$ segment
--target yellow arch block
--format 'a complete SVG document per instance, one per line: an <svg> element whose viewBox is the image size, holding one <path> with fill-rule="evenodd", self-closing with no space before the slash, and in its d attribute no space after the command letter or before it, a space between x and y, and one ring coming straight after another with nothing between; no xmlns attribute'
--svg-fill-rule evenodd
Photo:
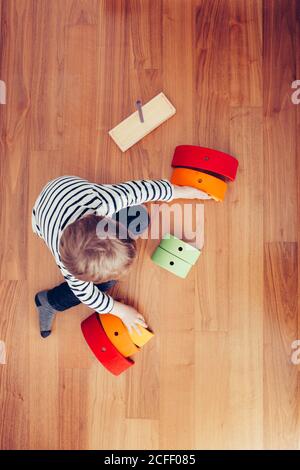
<svg viewBox="0 0 300 470"><path fill-rule="evenodd" d="M210 195L214 200L219 201L223 201L227 187L227 185L224 181L209 174L205 173L199 171L186 168L174 168L171 178L171 182L176 185L183 186L189 186L194 187Z"/></svg>
<svg viewBox="0 0 300 470"><path fill-rule="evenodd" d="M127 327L123 323L120 318L110 313L108 314L100 314L99 316L104 330L107 336L111 342L115 347L124 357L128 357L138 352L139 348L134 344L134 342L130 336Z"/></svg>
<svg viewBox="0 0 300 470"><path fill-rule="evenodd" d="M139 325L138 324L138 329L139 329L141 333L140 335L134 330L130 333L129 334L131 338L131 339L135 344L137 346L140 348L146 344L153 336L154 338L154 333L153 333L147 329Z"/></svg>

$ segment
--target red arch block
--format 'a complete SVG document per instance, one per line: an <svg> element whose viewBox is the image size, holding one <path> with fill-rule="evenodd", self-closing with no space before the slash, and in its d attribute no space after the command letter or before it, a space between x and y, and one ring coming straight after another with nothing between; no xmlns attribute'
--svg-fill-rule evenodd
<svg viewBox="0 0 300 470"><path fill-rule="evenodd" d="M190 145L180 145L175 148L172 164L173 167L184 167L211 172L233 181L236 176L238 165L238 160L230 155L223 152L203 147Z"/></svg>
<svg viewBox="0 0 300 470"><path fill-rule="evenodd" d="M127 370L130 366L134 365L134 361L128 358L125 358L112 344L106 334L101 324L98 313L94 313L82 322L81 325L82 332L86 341L90 348L102 365L114 375L118 375Z"/></svg>

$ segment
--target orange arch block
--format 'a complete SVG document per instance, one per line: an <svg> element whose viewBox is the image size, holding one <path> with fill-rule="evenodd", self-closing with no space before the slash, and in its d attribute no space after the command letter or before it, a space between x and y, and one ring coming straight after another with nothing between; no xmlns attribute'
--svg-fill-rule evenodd
<svg viewBox="0 0 300 470"><path fill-rule="evenodd" d="M101 314L100 319L104 330L107 336L111 342L115 347L124 357L128 357L138 352L139 350L132 340L129 334L128 330L121 320L121 319L114 315L109 313L110 314Z"/></svg>
<svg viewBox="0 0 300 470"><path fill-rule="evenodd" d="M223 201L227 187L227 185L224 181L213 176L199 171L186 168L174 168L171 178L171 182L176 185L183 186L189 186L194 187L210 195L214 200L219 201Z"/></svg>

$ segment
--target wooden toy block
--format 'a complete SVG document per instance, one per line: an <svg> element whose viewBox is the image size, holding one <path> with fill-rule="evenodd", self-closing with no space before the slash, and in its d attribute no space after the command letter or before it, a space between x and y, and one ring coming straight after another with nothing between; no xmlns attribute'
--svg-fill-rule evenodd
<svg viewBox="0 0 300 470"><path fill-rule="evenodd" d="M139 334L133 329L129 334L131 339L137 347L141 348L142 347L152 338L154 337L154 333L143 327L139 325L138 324L138 328L141 334Z"/></svg>
<svg viewBox="0 0 300 470"><path fill-rule="evenodd" d="M81 325L82 332L86 341L90 348L102 365L114 375L119 375L133 365L135 364L131 359L124 357L115 347L107 336L100 322L98 313L94 313L82 322Z"/></svg>
<svg viewBox="0 0 300 470"><path fill-rule="evenodd" d="M121 320L121 319L114 315L110 313L108 314L100 314L100 320L106 334L112 343L117 349L124 357L128 357L138 352L139 350L133 342L129 335L128 330Z"/></svg>
<svg viewBox="0 0 300 470"><path fill-rule="evenodd" d="M159 246L154 252L151 258L154 263L161 267L178 276L182 278L186 278L192 266L192 265L184 261L171 253L166 251Z"/></svg>
<svg viewBox="0 0 300 470"><path fill-rule="evenodd" d="M127 150L152 131L176 113L176 109L167 98L164 93L160 93L144 105L142 107L144 122L141 122L138 111L136 111L111 130L108 133L123 152Z"/></svg>
<svg viewBox="0 0 300 470"><path fill-rule="evenodd" d="M201 253L199 250L185 242L170 234L165 234L161 241L159 246L166 251L176 256L182 260L192 265L194 265L198 259Z"/></svg>
<svg viewBox="0 0 300 470"><path fill-rule="evenodd" d="M184 167L211 172L233 181L235 179L238 167L238 160L232 156L223 152L208 148L191 145L181 145L176 147L172 162L172 167Z"/></svg>
<svg viewBox="0 0 300 470"><path fill-rule="evenodd" d="M227 187L227 185L224 181L213 176L202 172L186 168L175 168L171 177L171 182L176 185L183 186L191 186L196 188L210 195L214 200L219 201L223 201Z"/></svg>

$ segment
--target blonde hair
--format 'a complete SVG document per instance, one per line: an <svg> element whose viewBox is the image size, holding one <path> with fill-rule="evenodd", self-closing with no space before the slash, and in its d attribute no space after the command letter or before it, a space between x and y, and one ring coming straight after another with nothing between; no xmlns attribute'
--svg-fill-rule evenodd
<svg viewBox="0 0 300 470"><path fill-rule="evenodd" d="M99 222L108 220L107 218L94 215L88 215L67 226L60 237L59 251L62 263L69 272L79 280L88 281L99 283L118 278L127 271L133 262L136 255L136 244L134 240L127 236L126 238L109 237L107 233L102 239L97 232L97 226ZM117 228L119 228L119 223L115 222Z"/></svg>

